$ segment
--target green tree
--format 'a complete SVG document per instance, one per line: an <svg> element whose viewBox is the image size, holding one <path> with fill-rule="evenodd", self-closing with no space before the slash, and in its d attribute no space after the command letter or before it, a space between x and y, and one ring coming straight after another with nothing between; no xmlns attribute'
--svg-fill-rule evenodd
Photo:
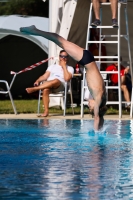
<svg viewBox="0 0 133 200"><path fill-rule="evenodd" d="M45 3L41 0L11 0L8 2L4 3L0 3L0 15L11 15L15 14L24 15L35 16L48 17L48 10L49 12L48 5L49 7L48 2L47 0Z"/></svg>

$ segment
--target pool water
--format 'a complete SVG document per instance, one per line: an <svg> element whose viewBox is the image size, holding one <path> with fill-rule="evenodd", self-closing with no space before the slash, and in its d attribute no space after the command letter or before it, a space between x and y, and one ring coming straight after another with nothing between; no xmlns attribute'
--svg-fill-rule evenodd
<svg viewBox="0 0 133 200"><path fill-rule="evenodd" d="M17 200L21 199L24 200L30 199L37 200L90 200L133 200L133 120L123 121L118 120L114 121L105 121L104 131L96 133L93 132L93 120L50 120L46 119L30 120L7 120L0 120L0 200L6 199Z"/></svg>

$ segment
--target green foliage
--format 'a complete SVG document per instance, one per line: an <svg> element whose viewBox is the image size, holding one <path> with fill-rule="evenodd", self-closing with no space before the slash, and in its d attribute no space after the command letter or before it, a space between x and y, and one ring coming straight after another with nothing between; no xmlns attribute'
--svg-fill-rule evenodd
<svg viewBox="0 0 133 200"><path fill-rule="evenodd" d="M24 15L35 16L48 17L48 1L45 2L45 3L41 0L10 0L9 2L3 3L0 4L0 15L14 15L12 14Z"/></svg>

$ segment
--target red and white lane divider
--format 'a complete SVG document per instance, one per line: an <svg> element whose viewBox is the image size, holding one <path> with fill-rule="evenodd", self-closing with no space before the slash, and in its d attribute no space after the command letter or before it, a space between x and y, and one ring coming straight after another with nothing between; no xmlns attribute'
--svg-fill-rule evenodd
<svg viewBox="0 0 133 200"><path fill-rule="evenodd" d="M54 57L49 57L51 58L46 59L34 64L35 65L32 65L18 72L10 71L11 74L18 74L31 70L44 63L49 61L50 59L54 59Z"/></svg>

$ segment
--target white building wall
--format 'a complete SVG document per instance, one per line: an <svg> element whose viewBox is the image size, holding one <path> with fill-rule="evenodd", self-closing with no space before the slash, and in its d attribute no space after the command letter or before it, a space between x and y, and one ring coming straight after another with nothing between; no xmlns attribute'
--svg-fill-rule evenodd
<svg viewBox="0 0 133 200"><path fill-rule="evenodd" d="M68 0L70 1L64 0L60 0L52 1L54 0L49 0L49 31L51 32L55 32L57 33L66 39L68 38L68 36L71 26L75 10L77 4L77 0ZM49 41L49 55L50 57L53 56L57 57L59 53L60 49L58 46L53 43L54 42Z"/></svg>

